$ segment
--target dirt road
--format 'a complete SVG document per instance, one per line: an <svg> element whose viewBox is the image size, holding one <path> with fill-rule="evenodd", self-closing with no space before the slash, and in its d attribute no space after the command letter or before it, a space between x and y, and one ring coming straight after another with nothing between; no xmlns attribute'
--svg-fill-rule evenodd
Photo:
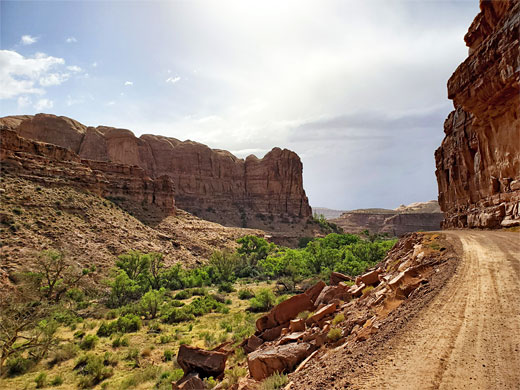
<svg viewBox="0 0 520 390"><path fill-rule="evenodd" d="M469 231L445 231L449 240L460 240L462 244L463 258L456 272L446 286L422 312L409 323L402 333L387 344L388 353L361 377L351 378L352 387L358 389L481 389L520 389L520 234L511 232Z"/></svg>

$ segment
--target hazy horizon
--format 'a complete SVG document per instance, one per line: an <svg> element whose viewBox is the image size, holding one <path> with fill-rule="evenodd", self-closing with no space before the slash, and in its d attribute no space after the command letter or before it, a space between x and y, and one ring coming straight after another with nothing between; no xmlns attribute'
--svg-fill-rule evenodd
<svg viewBox="0 0 520 390"><path fill-rule="evenodd" d="M343 210L362 208L395 208L401 205L438 198L433 154L443 138L443 121L453 106L446 96L446 81L468 54L462 37L479 9L476 1L389 1L264 2L257 4L235 1L195 2L23 2L1 1L0 116L46 112L70 117L88 125L105 125L130 129L137 135L152 133L204 143L212 148L225 149L242 158L251 153L261 157L274 147L287 148L299 153L304 165L304 186L312 206Z"/></svg>

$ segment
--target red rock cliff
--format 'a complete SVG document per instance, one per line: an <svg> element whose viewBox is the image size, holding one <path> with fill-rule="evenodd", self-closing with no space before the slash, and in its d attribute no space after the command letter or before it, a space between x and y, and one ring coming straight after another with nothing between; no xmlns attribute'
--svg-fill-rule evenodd
<svg viewBox="0 0 520 390"><path fill-rule="evenodd" d="M224 224L266 228L274 217L286 223L299 221L312 215L303 186L301 161L295 152L275 148L262 159L251 156L244 160L236 157L227 151L211 149L203 144L155 135L144 135L137 139L131 131L101 126L87 127L72 119L45 114L31 116L2 118L0 122L16 131L23 137L55 144L70 149L84 159L99 161L107 161L141 167L150 177L155 178L165 175L174 180L176 205L203 218Z"/></svg>
<svg viewBox="0 0 520 390"><path fill-rule="evenodd" d="M455 109L447 118L444 125L445 138L435 153L440 206L445 213L444 228L459 227L493 228L520 225L520 32L520 0L480 1L481 11L474 20L465 38L469 51L469 56L456 70L448 82L448 97L453 100Z"/></svg>
<svg viewBox="0 0 520 390"><path fill-rule="evenodd" d="M165 175L152 180L140 167L114 163L88 160L83 160L71 150L52 144L39 142L21 137L4 126L0 131L0 163L2 174L10 173L19 176L50 186L70 186L83 189L112 200L137 217L148 221L175 213L175 205L173 193L173 181Z"/></svg>

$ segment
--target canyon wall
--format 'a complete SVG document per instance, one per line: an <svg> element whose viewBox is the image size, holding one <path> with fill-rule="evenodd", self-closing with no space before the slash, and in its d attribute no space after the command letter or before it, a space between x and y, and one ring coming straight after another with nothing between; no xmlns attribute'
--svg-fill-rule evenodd
<svg viewBox="0 0 520 390"><path fill-rule="evenodd" d="M347 233L359 233L367 229L372 234L376 233L387 234L398 237L410 232L423 231L432 231L439 230L443 219L443 215L436 201L431 201L427 202L419 202L411 204L407 206L402 205L395 210L389 209L362 209L347 211L343 212L338 218L330 219L330 221L341 227Z"/></svg>
<svg viewBox="0 0 520 390"><path fill-rule="evenodd" d="M445 213L444 228L468 227L473 228L496 228L520 225L520 4L519 0L480 1L481 12L477 15L464 39L469 49L469 56L456 70L448 82L448 97L453 100L455 110L450 113L444 124L445 137L435 154L440 206Z"/></svg>
<svg viewBox="0 0 520 390"><path fill-rule="evenodd" d="M0 131L0 163L2 175L10 174L49 186L67 186L82 189L112 200L128 212L143 220L150 222L175 213L174 189L173 182L168 176L162 176L155 179L150 178L140 167L108 162L91 161L83 159L71 150L52 144L35 141L18 136L15 132L3 127Z"/></svg>
<svg viewBox="0 0 520 390"><path fill-rule="evenodd" d="M20 136L61 146L75 152L83 159L110 162L141 167L152 179L165 175L171 178L175 184L175 198L177 206L205 219L231 226L253 226L271 230L279 227L279 222L296 223L311 216L311 210L303 187L302 164L297 154L291 151L275 148L260 159L250 156L243 160L226 151L211 149L205 145L190 141L182 142L173 138L145 134L137 139L131 131L103 126L88 127L69 118L45 114L40 114L33 116L0 118L0 124L17 132Z"/></svg>

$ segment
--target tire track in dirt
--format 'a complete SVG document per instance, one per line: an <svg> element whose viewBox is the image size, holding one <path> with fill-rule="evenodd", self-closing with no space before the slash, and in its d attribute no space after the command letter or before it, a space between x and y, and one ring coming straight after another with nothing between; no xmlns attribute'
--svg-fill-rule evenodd
<svg viewBox="0 0 520 390"><path fill-rule="evenodd" d="M375 362L373 369L356 378L352 378L351 387L358 389L520 389L520 281L517 276L520 265L520 235L512 232L466 231L446 231L449 240L460 240L463 248L462 261L455 274L445 287L423 311L408 324L401 334L389 341L388 348L391 352Z"/></svg>

